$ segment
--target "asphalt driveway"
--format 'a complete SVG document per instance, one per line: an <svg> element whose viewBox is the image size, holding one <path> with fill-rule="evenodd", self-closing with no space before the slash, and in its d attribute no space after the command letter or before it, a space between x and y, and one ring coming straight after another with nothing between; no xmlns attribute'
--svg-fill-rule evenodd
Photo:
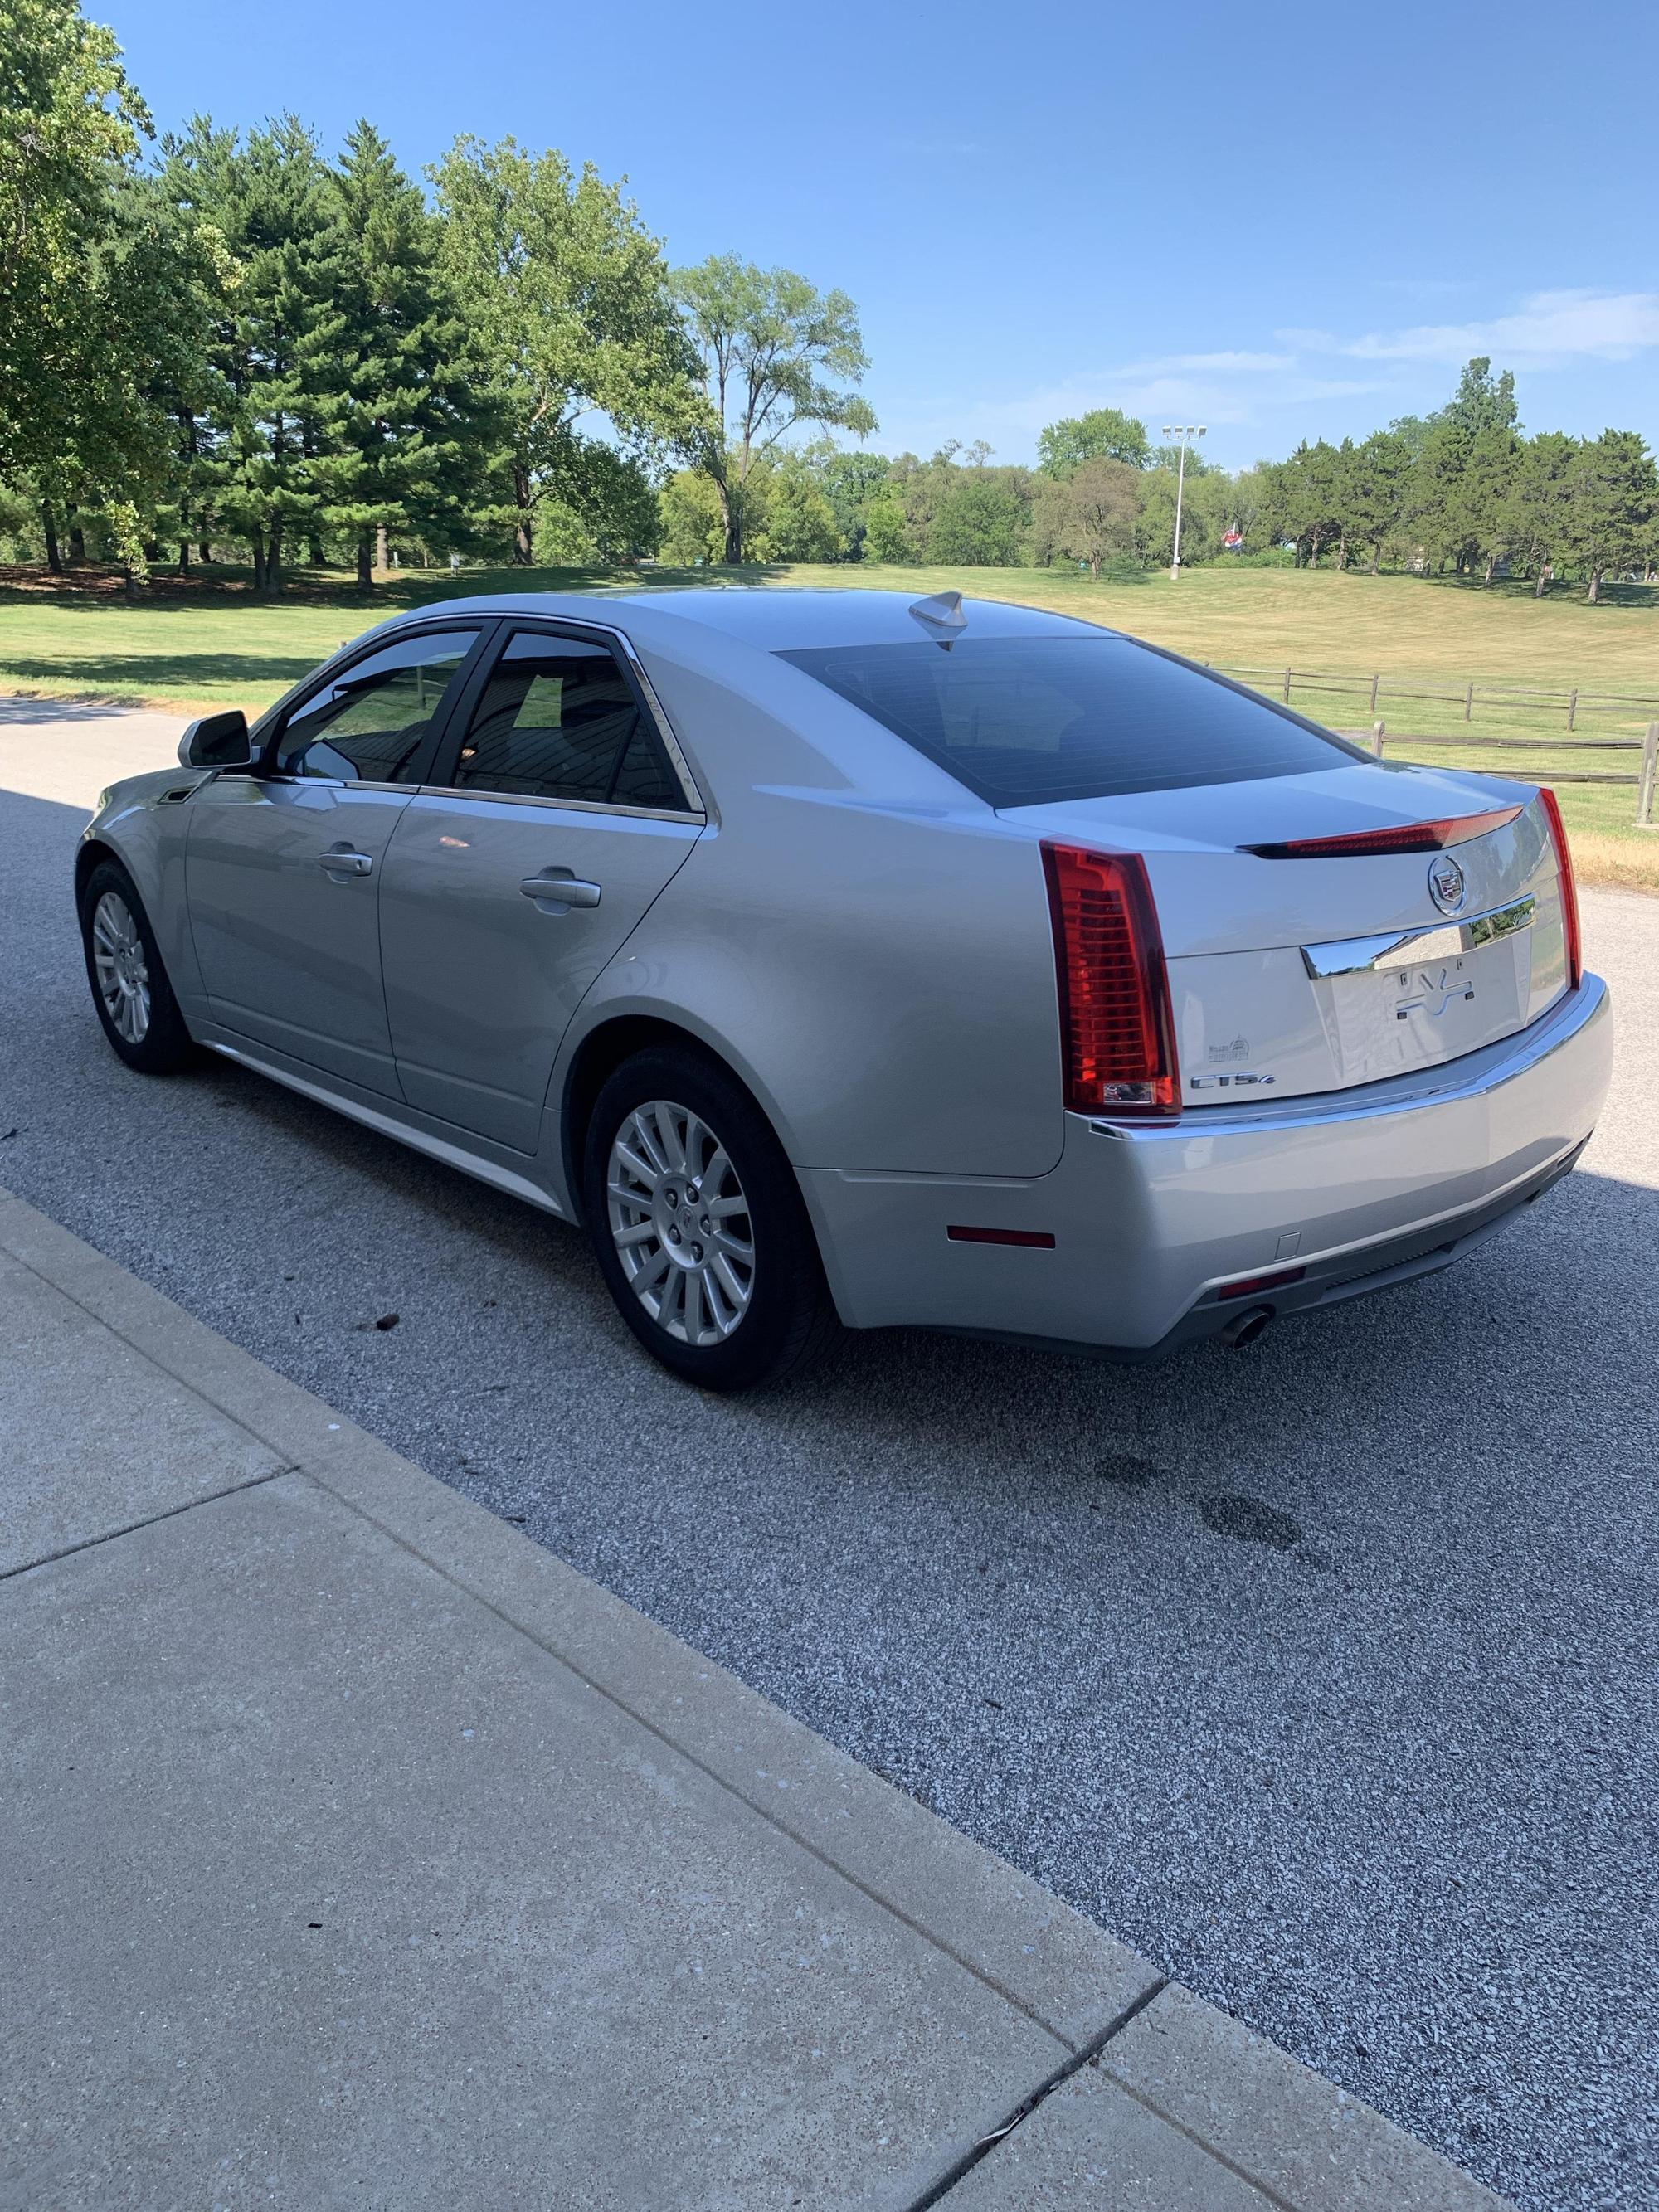
<svg viewBox="0 0 1659 2212"><path fill-rule="evenodd" d="M86 996L67 884L79 809L48 775L19 775L15 730L0 776L53 794L0 798L0 1181L443 1479L491 1506L1153 1958L1528 2208L1647 2206L1659 2186L1655 1880L1655 1415L1659 1370L1659 901L1607 892L1586 898L1589 954L1614 985L1621 1038L1614 1100L1584 1166L1520 1224L1447 1276L1278 1329L1242 1355L1211 1348L1134 1371L908 1334L854 1339L830 1370L786 1395L732 1404L702 1399L662 1375L634 1348L577 1234L228 1065L162 1083L131 1076L105 1048ZM27 756L57 742L40 720Z"/></svg>

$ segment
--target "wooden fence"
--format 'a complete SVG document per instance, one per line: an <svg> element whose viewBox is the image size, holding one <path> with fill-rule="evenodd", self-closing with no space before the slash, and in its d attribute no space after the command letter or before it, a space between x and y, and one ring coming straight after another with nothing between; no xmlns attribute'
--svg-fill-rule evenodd
<svg viewBox="0 0 1659 2212"><path fill-rule="evenodd" d="M1649 721L1644 738L1522 738L1471 735L1409 735L1395 741L1407 748L1453 747L1466 750L1504 750L1565 751L1633 751L1641 755L1640 764L1633 773L1550 769L1549 781L1637 787L1638 795L1636 822L1640 826L1653 826L1656 787L1659 782L1659 720ZM1386 721L1379 718L1368 731L1348 731L1341 733L1362 743L1369 742L1377 758L1384 757ZM1409 753L1390 756L1409 760Z"/></svg>
<svg viewBox="0 0 1659 2212"><path fill-rule="evenodd" d="M1292 692L1332 693L1367 698L1367 714L1374 720L1382 705L1407 702L1430 702L1454 706L1465 723L1472 722L1477 709L1510 714L1534 712L1561 722L1569 734L1576 729L1580 714L1639 720L1659 712L1659 694L1628 695L1577 688L1559 690L1470 681L1447 684L1376 672L1367 675L1304 671L1289 667L1248 667L1215 662L1205 664L1255 687L1273 690L1285 704L1291 703Z"/></svg>

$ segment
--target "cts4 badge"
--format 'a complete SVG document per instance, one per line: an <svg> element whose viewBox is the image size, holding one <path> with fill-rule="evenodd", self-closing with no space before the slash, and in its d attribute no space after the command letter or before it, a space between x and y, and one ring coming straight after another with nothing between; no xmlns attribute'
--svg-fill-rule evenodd
<svg viewBox="0 0 1659 2212"><path fill-rule="evenodd" d="M1436 855L1428 870L1428 889L1432 901L1441 912L1449 915L1460 911L1466 897L1466 879L1461 866L1448 854L1443 852Z"/></svg>

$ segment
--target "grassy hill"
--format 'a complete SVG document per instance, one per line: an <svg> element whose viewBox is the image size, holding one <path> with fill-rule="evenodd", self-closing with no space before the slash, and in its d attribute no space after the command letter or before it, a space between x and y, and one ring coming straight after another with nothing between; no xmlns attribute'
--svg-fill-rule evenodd
<svg viewBox="0 0 1659 2212"><path fill-rule="evenodd" d="M1492 586L1407 575L1208 567L1129 582L1099 581L1066 569L951 570L873 566L685 571L491 570L406 572L362 596L340 574L301 571L278 601L255 599L245 574L222 569L181 586L159 581L132 599L109 577L88 576L66 585L16 570L0 579L0 690L171 704L262 706L339 643L391 612L460 592L580 588L601 594L706 582L898 589L916 596L946 588L1061 611L1120 628L1229 669L1261 672L1253 679L1278 696L1284 670L1351 679L1346 690L1293 681L1292 703L1336 727L1370 726L1369 678L1379 674L1390 751L1411 756L1410 737L1425 733L1527 737L1528 750L1432 750L1433 760L1542 781L1566 768L1633 774L1638 756L1627 750L1565 753L1562 705L1528 708L1480 701L1467 726L1461 699L1407 700L1410 687L1460 692L1464 685L1645 696L1655 704L1583 705L1574 734L1631 742L1659 712L1659 588L1617 586L1594 608L1575 589L1534 602L1528 585ZM1659 886L1659 835L1633 830L1634 792L1626 786L1561 787L1587 877Z"/></svg>

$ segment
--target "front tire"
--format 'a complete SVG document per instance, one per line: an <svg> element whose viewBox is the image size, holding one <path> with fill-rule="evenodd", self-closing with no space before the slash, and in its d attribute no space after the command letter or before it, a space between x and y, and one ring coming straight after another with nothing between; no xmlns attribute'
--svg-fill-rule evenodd
<svg viewBox="0 0 1659 2212"><path fill-rule="evenodd" d="M127 1066L147 1074L169 1074L189 1064L196 1052L172 990L149 921L127 871L113 860L103 860L91 869L79 891L78 902L87 972L99 1018L111 1046Z"/></svg>
<svg viewBox="0 0 1659 2212"><path fill-rule="evenodd" d="M793 1170L774 1133L750 1097L717 1062L690 1049L648 1048L623 1063L603 1085L589 1122L584 1156L584 1202L592 1239L608 1286L629 1328L658 1360L687 1380L714 1391L737 1392L781 1381L811 1364L838 1331L813 1234Z"/></svg>

